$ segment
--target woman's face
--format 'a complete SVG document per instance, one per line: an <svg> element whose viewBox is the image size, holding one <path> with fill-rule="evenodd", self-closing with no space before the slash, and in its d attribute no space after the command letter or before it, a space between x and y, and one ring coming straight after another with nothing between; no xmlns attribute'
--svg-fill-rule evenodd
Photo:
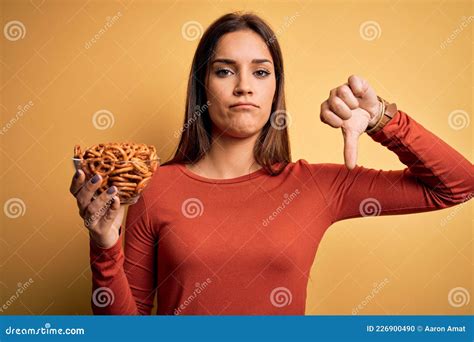
<svg viewBox="0 0 474 342"><path fill-rule="evenodd" d="M213 126L213 131L218 134L223 134L238 138L246 138L259 133L269 118L276 87L276 82L273 61L271 54L264 40L256 32L249 30L242 30L223 35L218 42L214 58L210 61L208 77L206 81L206 94L210 105L208 109ZM251 103L251 105L245 105L237 106L238 103Z"/></svg>

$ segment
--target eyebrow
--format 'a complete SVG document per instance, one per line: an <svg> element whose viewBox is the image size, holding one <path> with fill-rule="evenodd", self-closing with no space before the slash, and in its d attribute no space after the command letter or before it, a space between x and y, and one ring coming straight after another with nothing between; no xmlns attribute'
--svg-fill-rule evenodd
<svg viewBox="0 0 474 342"><path fill-rule="evenodd" d="M220 62L226 64L230 64L234 65L237 64L235 60L227 58L217 58L210 63L212 64ZM270 60L266 59L254 59L250 62L253 64L269 63L272 64L272 63Z"/></svg>

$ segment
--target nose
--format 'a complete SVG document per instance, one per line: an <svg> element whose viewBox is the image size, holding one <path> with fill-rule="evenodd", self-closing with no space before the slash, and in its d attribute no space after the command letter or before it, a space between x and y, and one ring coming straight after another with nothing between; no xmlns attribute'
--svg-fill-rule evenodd
<svg viewBox="0 0 474 342"><path fill-rule="evenodd" d="M253 93L248 77L243 73L239 73L238 79L238 83L236 85L234 89L234 95L239 96Z"/></svg>

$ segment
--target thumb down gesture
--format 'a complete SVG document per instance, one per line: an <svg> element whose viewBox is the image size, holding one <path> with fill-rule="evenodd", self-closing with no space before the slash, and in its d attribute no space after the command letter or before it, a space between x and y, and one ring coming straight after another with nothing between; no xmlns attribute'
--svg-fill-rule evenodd
<svg viewBox="0 0 474 342"><path fill-rule="evenodd" d="M330 91L329 98L321 104L321 109L320 118L322 122L336 128L341 128L344 141L344 161L347 168L352 169L356 166L357 158L359 136L364 133L366 129L374 126L380 117L381 113L381 105L374 90L365 79L355 75L351 75L348 79L348 82Z"/></svg>

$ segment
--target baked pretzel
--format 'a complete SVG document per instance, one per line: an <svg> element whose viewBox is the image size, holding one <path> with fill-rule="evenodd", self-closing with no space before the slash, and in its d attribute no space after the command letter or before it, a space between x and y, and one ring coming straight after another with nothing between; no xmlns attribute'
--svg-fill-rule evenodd
<svg viewBox="0 0 474 342"><path fill-rule="evenodd" d="M94 145L88 148L83 152L79 144L74 146L74 158L78 160L82 169L85 173L87 179L99 174L102 178L102 182L100 187L97 191L97 195L106 190L112 186L116 186L118 190L118 195L122 203L134 197L142 192L150 180L152 175L156 170L158 166L158 159L156 149L153 145L140 144L129 142L123 143L102 143Z"/></svg>

